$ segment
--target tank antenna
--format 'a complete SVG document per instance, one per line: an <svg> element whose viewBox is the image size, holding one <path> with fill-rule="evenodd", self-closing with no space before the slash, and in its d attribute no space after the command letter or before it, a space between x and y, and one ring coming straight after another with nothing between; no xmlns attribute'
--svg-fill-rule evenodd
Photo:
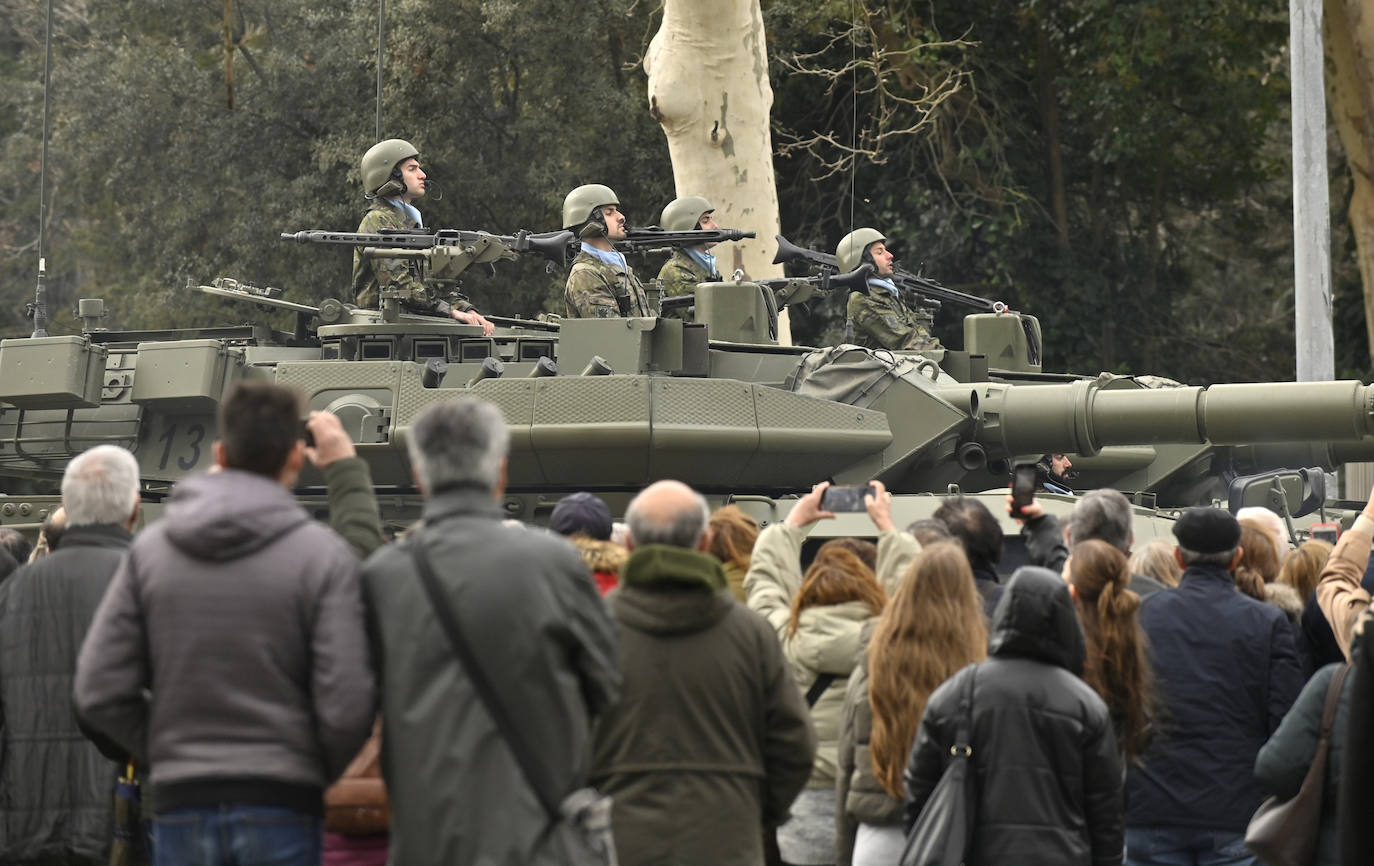
<svg viewBox="0 0 1374 866"><path fill-rule="evenodd" d="M375 140L380 141L382 137L382 110L383 74L385 43L385 12L386 0L379 0L378 31L377 64L376 129Z"/></svg>
<svg viewBox="0 0 1374 866"><path fill-rule="evenodd" d="M850 233L855 230L855 213L856 181L858 162L857 144L858 100L857 44L858 34L857 0L851 0L851 97L852 101L851 132L851 160L849 202L849 223L847 229Z"/></svg>
<svg viewBox="0 0 1374 866"><path fill-rule="evenodd" d="M45 283L45 231L47 219L46 184L46 166L50 134L49 112L52 69L52 22L53 0L48 0L46 10L44 92L42 120L43 126L42 148L40 162L40 188L38 248L38 268L34 302L29 305L28 314L33 320L34 328L31 337L48 337L47 326L48 320Z"/></svg>

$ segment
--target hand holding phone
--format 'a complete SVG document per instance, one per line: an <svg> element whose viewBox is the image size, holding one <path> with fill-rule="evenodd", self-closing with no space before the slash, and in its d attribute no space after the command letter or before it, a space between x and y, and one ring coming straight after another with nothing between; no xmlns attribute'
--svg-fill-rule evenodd
<svg viewBox="0 0 1374 866"><path fill-rule="evenodd" d="M1033 500L1037 477L1037 470L1034 463L1022 463L1015 466L1012 487L1012 499L1010 513L1013 518L1024 518L1023 509L1031 504Z"/></svg>
<svg viewBox="0 0 1374 866"><path fill-rule="evenodd" d="M821 505L821 510L839 513L853 513L866 511L865 496L872 495L877 496L878 491L871 483L863 486L831 486L826 489L822 498Z"/></svg>

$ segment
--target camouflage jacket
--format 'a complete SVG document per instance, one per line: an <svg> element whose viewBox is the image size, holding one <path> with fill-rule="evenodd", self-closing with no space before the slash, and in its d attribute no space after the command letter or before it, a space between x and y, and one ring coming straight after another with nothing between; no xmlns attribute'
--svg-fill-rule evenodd
<svg viewBox="0 0 1374 866"><path fill-rule="evenodd" d="M452 303L441 300L438 293L429 290L423 280L418 262L400 259L364 259L361 248L354 248L352 284L355 304L361 308L376 308L380 305L379 286L398 286L407 292L401 306L410 310L446 313L449 306L462 310L475 309L462 295L454 294ZM364 216L357 230L358 233L374 233L384 230L399 230L416 229L416 225L386 199L377 198Z"/></svg>
<svg viewBox="0 0 1374 866"><path fill-rule="evenodd" d="M674 296L694 292L696 284L720 279L718 275L711 274L684 250L680 249L674 251L659 271L658 278L663 282L664 296Z"/></svg>
<svg viewBox="0 0 1374 866"><path fill-rule="evenodd" d="M651 310L643 287L628 264L624 272L582 251L575 258L567 280L565 295L568 318L652 317L656 313Z"/></svg>
<svg viewBox="0 0 1374 866"><path fill-rule="evenodd" d="M883 348L893 350L918 350L943 348L931 332L932 317L911 309L885 289L874 287L868 295L855 292L850 295L847 307L848 317L853 324L855 343L868 348Z"/></svg>

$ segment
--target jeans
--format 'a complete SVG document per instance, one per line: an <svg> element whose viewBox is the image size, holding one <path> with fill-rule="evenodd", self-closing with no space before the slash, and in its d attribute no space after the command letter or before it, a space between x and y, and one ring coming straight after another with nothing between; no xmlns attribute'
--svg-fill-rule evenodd
<svg viewBox="0 0 1374 866"><path fill-rule="evenodd" d="M319 866L321 861L323 825L319 817L282 808L224 805L214 808L195 808L176 810L154 816L153 866Z"/></svg>
<svg viewBox="0 0 1374 866"><path fill-rule="evenodd" d="M1260 861L1245 848L1243 833L1174 827L1144 827L1126 829L1127 866L1260 866Z"/></svg>

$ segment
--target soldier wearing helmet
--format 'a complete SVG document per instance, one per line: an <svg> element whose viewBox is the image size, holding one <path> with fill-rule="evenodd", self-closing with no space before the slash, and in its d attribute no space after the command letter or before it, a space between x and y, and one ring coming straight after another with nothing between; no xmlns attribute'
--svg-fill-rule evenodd
<svg viewBox="0 0 1374 866"><path fill-rule="evenodd" d="M657 275L663 284L665 296L680 295L693 292L697 283L716 281L721 279L716 270L715 257L708 252L714 242L675 250ZM714 206L702 196L686 196L675 199L663 211L660 224L664 230L672 232L698 230L712 230L720 228L713 215Z"/></svg>
<svg viewBox="0 0 1374 866"><path fill-rule="evenodd" d="M418 150L406 140L391 139L378 142L368 150L361 160L362 181L365 198L371 200L371 206L356 230L360 233L375 233L382 230L413 230L422 227L421 215L412 202L426 193L426 176L418 159ZM379 286L404 288L408 297L402 302L408 309L446 314L463 323L482 326L484 334L491 334L495 327L461 296L452 304L434 298L410 262L399 259L366 259L359 248L354 253L353 286L355 302L361 307L375 307L379 302Z"/></svg>
<svg viewBox="0 0 1374 866"><path fill-rule="evenodd" d="M840 242L835 253L839 269L843 274L852 271L861 264L871 264L876 272L868 281L869 291L867 295L856 292L850 295L847 307L847 317L853 328L855 343L866 347L916 351L941 348L939 341L931 333L932 317L926 312L909 308L903 301L891 277L894 272L894 256L886 247L887 238L873 228L861 228L845 236Z"/></svg>
<svg viewBox="0 0 1374 866"><path fill-rule="evenodd" d="M599 184L588 184L576 188L566 196L563 209L563 226L581 237L581 251L574 259L567 281L565 295L568 318L646 317L656 315L650 309L643 287L621 253L614 249L613 242L626 238L625 217L620 213L618 198L610 188Z"/></svg>

